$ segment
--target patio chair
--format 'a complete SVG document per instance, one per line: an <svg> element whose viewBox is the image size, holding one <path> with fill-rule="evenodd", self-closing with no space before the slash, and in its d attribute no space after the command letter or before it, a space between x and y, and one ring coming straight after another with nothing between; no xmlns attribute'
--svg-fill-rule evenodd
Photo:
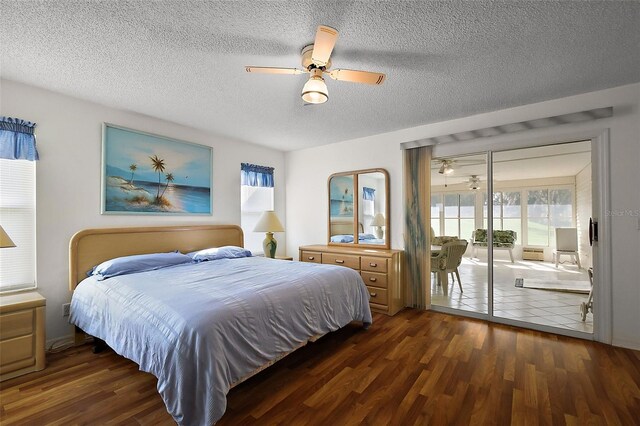
<svg viewBox="0 0 640 426"><path fill-rule="evenodd" d="M467 240L457 240L455 241L451 241L444 244L437 255L431 257L431 272L437 273L437 280L438 284L442 284L443 291L445 296L448 295L448 273L455 273L459 286L461 292L463 292L458 267L460 266L463 255L466 251L468 244Z"/></svg>
<svg viewBox="0 0 640 426"><path fill-rule="evenodd" d="M553 253L554 255L554 260L556 268L558 267L560 256L565 255L571 256L572 261L577 264L579 270L581 267L578 247L577 228L555 228L556 240L556 248Z"/></svg>
<svg viewBox="0 0 640 426"><path fill-rule="evenodd" d="M587 272L590 280L591 288L588 297L587 302L582 302L580 306L582 321L586 321L587 314L590 312L593 313L593 268L589 268Z"/></svg>

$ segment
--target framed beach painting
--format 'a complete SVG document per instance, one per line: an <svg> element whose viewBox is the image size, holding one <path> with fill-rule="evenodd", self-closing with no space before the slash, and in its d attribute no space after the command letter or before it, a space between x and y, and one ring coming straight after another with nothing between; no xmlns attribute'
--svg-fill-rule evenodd
<svg viewBox="0 0 640 426"><path fill-rule="evenodd" d="M102 214L158 214L162 215L185 214L212 215L212 147L205 146L104 123L103 128L102 161Z"/></svg>
<svg viewBox="0 0 640 426"><path fill-rule="evenodd" d="M330 217L353 217L354 213L353 203L354 187L354 179L353 175L349 175L345 176L335 176L330 179Z"/></svg>

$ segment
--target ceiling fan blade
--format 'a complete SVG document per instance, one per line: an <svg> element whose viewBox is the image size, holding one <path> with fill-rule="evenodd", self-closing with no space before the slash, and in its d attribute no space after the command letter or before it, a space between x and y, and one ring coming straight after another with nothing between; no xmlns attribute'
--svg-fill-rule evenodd
<svg viewBox="0 0 640 426"><path fill-rule="evenodd" d="M319 66L325 66L328 64L330 56L337 40L338 36L338 32L336 29L326 26L320 25L317 30L312 55L312 61Z"/></svg>
<svg viewBox="0 0 640 426"><path fill-rule="evenodd" d="M380 85L384 82L386 77L385 74L373 72L361 71L342 69L338 69L329 72L330 77L335 80L340 81L345 81L368 84L375 85Z"/></svg>
<svg viewBox="0 0 640 426"><path fill-rule="evenodd" d="M245 68L247 72L252 73L280 74L288 74L293 75L302 74L306 72L300 69L292 68L265 67L264 67L246 66Z"/></svg>

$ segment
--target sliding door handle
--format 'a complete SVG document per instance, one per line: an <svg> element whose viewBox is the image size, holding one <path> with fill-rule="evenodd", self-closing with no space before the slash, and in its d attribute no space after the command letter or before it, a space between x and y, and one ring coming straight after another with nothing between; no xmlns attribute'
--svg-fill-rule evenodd
<svg viewBox="0 0 640 426"><path fill-rule="evenodd" d="M589 242L590 246L593 246L593 241L597 242L598 240L598 222L593 220L591 217L589 220Z"/></svg>

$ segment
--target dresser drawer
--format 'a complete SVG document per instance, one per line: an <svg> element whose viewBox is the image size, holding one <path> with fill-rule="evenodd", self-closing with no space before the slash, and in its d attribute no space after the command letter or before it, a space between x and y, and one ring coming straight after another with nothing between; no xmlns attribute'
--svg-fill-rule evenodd
<svg viewBox="0 0 640 426"><path fill-rule="evenodd" d="M361 275L366 285L371 286L386 288L388 287L387 280L387 274L382 273L362 271Z"/></svg>
<svg viewBox="0 0 640 426"><path fill-rule="evenodd" d="M360 270L360 256L354 255L345 255L334 253L322 253L322 264L334 264L348 267L353 269Z"/></svg>
<svg viewBox="0 0 640 426"><path fill-rule="evenodd" d="M27 309L14 312L7 313L0 315L0 340L4 340L33 333L33 317L34 313L33 309Z"/></svg>
<svg viewBox="0 0 640 426"><path fill-rule="evenodd" d="M321 263L322 257L322 253L318 252L306 251L301 251L301 256L300 261L306 262L317 263Z"/></svg>
<svg viewBox="0 0 640 426"><path fill-rule="evenodd" d="M0 342L0 363L3 368L9 364L25 360L29 360L35 357L34 350L34 339L32 334L28 335L6 340Z"/></svg>
<svg viewBox="0 0 640 426"><path fill-rule="evenodd" d="M380 272L385 273L387 272L387 259L383 258L372 257L362 256L361 259L361 269L364 271Z"/></svg>
<svg viewBox="0 0 640 426"><path fill-rule="evenodd" d="M367 286L367 290L368 290L371 297L369 302L382 305L388 305L388 293L386 289L377 288L373 287Z"/></svg>

